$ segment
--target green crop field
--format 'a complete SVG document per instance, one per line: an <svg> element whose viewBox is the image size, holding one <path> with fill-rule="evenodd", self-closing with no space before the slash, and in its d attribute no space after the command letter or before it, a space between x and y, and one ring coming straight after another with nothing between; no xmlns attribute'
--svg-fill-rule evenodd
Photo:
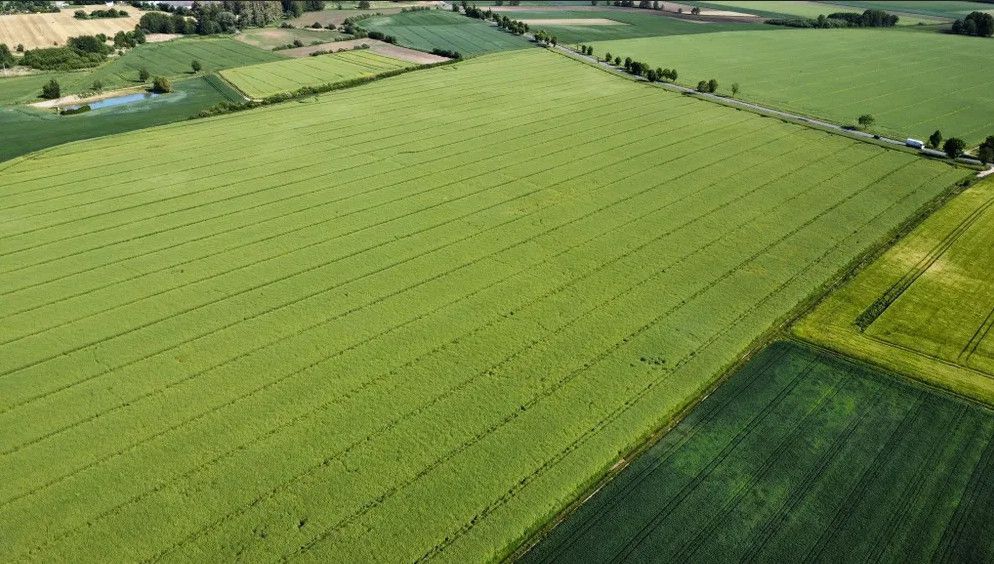
<svg viewBox="0 0 994 564"><path fill-rule="evenodd" d="M317 43L331 42L348 37L342 32L324 29L314 29L309 27L289 28L270 28L247 28L237 34L237 40L262 49L271 50L277 47L284 47L297 41L302 42L305 46ZM306 17L312 13L306 13L301 17L309 21L297 24L303 26L309 26L316 22L326 25L319 16L325 12L321 12L310 18Z"/></svg>
<svg viewBox="0 0 994 564"><path fill-rule="evenodd" d="M286 59L277 55L231 39L209 38L180 39L159 43L147 43L129 51L122 57L113 59L98 68L74 72L55 72L0 79L0 104L10 104L40 100L41 86L53 78L60 82L63 95L76 94L90 90L93 83L99 80L107 90L116 88L140 85L137 74L140 68L145 67L152 76L163 76L177 78L192 75L191 63L195 58L201 62L205 73L233 67Z"/></svg>
<svg viewBox="0 0 994 564"><path fill-rule="evenodd" d="M994 64L994 41L978 41L970 37L933 33L915 33L890 30L841 30L789 30L647 38L595 43L595 54L602 57L605 52L647 62L651 67L678 68L681 83L695 86L699 80L718 79L720 93L728 93L733 82L742 85L739 97L843 123L854 124L858 116L869 113L876 118L875 130L891 135L924 139L938 128L946 135L977 143L994 131L994 75L977 70ZM805 53L803 57L783 58L783 53Z"/></svg>
<svg viewBox="0 0 994 564"><path fill-rule="evenodd" d="M628 466L523 558L523 562L614 562L623 561L682 562L991 562L994 552L994 414L988 409L901 382L896 378L792 344L777 343L760 354L702 402L684 421Z"/></svg>
<svg viewBox="0 0 994 564"><path fill-rule="evenodd" d="M520 20L545 19L578 19L601 18L617 21L620 25L599 25L595 26L573 25L535 25L535 29L543 29L555 35L560 43L576 43L641 37L709 33L724 31L764 30L775 29L768 25L762 24L699 22L665 16L649 11L645 13L617 10L601 10L597 11L560 9L545 11L501 11L501 15Z"/></svg>
<svg viewBox="0 0 994 564"><path fill-rule="evenodd" d="M851 6L841 5L825 2L801 1L765 0L713 0L711 1L693 1L687 3L705 8L738 11L755 14L767 17L787 17L816 18L820 15L826 15L837 12L846 12L861 11L866 8L857 10ZM898 25L933 24L947 22L946 18L901 11L892 6L884 9L899 16ZM887 2L877 2L877 4L884 4Z"/></svg>
<svg viewBox="0 0 994 564"><path fill-rule="evenodd" d="M411 63L376 54L365 50L355 50L331 54L280 61L225 70L219 74L251 98L263 98L276 94L296 91L302 87L327 85L358 78L373 76L391 71L411 67Z"/></svg>
<svg viewBox="0 0 994 564"><path fill-rule="evenodd" d="M398 44L423 51L430 51L435 48L459 51L464 56L472 56L490 52L523 49L531 45L526 39L503 31L479 20L442 10L408 12L370 18L360 22L361 27L370 31L377 31L396 37Z"/></svg>
<svg viewBox="0 0 994 564"><path fill-rule="evenodd" d="M224 101L242 101L241 97L219 89L208 77L197 77L175 82L172 93L128 105L100 109L78 115L60 116L50 110L46 111L17 106L11 107L0 107L0 129L3 133L3 139L0 143L0 162L20 155L72 141L104 136L188 119L202 110Z"/></svg>
<svg viewBox="0 0 994 564"><path fill-rule="evenodd" d="M861 9L880 9L895 12L903 12L950 19L959 19L974 11L994 13L994 8L990 3L952 0L876 0L872 1L850 0L831 3Z"/></svg>
<svg viewBox="0 0 994 564"><path fill-rule="evenodd" d="M561 509L626 452L686 407L750 346L861 253L963 175L952 166L627 81L544 49L528 49L432 68L295 103L144 130L52 149L0 165L0 457L0 553L10 560L254 560L289 558L404 561L435 557L464 562L500 558Z"/></svg>
<svg viewBox="0 0 994 564"><path fill-rule="evenodd" d="M994 180L987 180L970 188L929 218L843 288L834 293L796 328L798 335L818 343L917 377L936 385L994 404L994 341L990 334L994 313L994 282L989 275L994 267L994 256L990 251L994 242Z"/></svg>

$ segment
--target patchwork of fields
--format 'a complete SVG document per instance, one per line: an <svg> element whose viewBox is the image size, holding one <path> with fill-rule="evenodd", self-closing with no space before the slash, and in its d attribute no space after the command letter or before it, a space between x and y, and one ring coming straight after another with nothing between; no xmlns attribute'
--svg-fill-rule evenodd
<svg viewBox="0 0 994 564"><path fill-rule="evenodd" d="M994 282L990 275L994 266L994 209L994 181L988 180L973 186L937 212L839 291L834 293L797 327L798 334L813 341L915 376L931 383L994 404L994 343L990 335L994 314Z"/></svg>
<svg viewBox="0 0 994 564"><path fill-rule="evenodd" d="M876 118L875 130L892 135L925 138L938 128L948 137L959 137L975 144L994 132L994 75L977 70L989 67L994 55L994 42L949 34L904 32L892 30L791 30L736 32L709 34L704 41L694 36L657 37L595 43L595 54L602 57L605 52L644 61L652 67L678 68L681 82L692 85L703 79L717 78L721 93L728 93L732 82L742 85L739 97L843 123L855 123L858 116L869 113ZM803 57L784 58L783 53L804 53Z"/></svg>
<svg viewBox="0 0 994 564"><path fill-rule="evenodd" d="M703 401L684 421L618 475L523 558L524 562L614 562L625 561L686 562L796 562L800 561L853 562L990 562L994 557L994 416L989 409L902 383L891 375L813 352L795 344L779 343L764 351Z"/></svg>
<svg viewBox="0 0 994 564"><path fill-rule="evenodd" d="M0 79L0 104L36 101L40 98L42 85L54 78L61 84L63 95L76 94L90 90L94 81L101 81L105 90L123 87L140 85L138 74L140 68L146 68L152 76L163 76L174 78L192 75L191 63L195 59L201 62L204 72L212 72L228 68L286 59L274 53L262 50L231 39L213 38L192 39L181 39L160 43L148 43L128 51L125 55L95 69L83 71L48 73Z"/></svg>
<svg viewBox="0 0 994 564"><path fill-rule="evenodd" d="M654 12L646 12L604 9L600 10L574 10L562 9L546 11L531 10L513 11L511 7L505 7L499 14L518 20L541 19L581 19L598 18L616 21L620 25L599 25L595 26L573 25L547 25L533 26L555 35L561 43L567 44L641 37L711 33L725 31L770 30L771 26L760 23L751 24L743 23L723 23L692 21L661 15Z"/></svg>
<svg viewBox="0 0 994 564"><path fill-rule="evenodd" d="M296 103L89 141L0 165L0 256L0 531L0 554L46 560L211 560L280 558L413 560L427 556L468 562L500 557L569 502L617 458L684 408L750 345L867 247L963 175L951 166L625 81L545 50L531 49L478 58Z"/></svg>
<svg viewBox="0 0 994 564"><path fill-rule="evenodd" d="M402 13L371 18L360 22L361 27L369 31L377 31L396 37L398 44L425 51L431 51L436 48L458 51L465 57L492 52L527 48L531 46L527 39L503 31L479 20L442 10L433 10Z"/></svg>
<svg viewBox="0 0 994 564"><path fill-rule="evenodd" d="M263 98L277 94L291 92L307 86L315 87L365 77L369 77L400 69L411 67L410 63L386 57L363 49L253 65L225 70L219 74L251 98Z"/></svg>

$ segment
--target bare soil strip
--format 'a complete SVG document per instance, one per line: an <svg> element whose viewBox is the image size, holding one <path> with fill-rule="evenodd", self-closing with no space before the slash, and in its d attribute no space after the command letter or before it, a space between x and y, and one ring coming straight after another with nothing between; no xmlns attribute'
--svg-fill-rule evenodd
<svg viewBox="0 0 994 564"><path fill-rule="evenodd" d="M599 26L628 25L622 22L604 18L552 18L548 19L528 19L520 20L529 25L548 25L553 26L557 25L566 26Z"/></svg>

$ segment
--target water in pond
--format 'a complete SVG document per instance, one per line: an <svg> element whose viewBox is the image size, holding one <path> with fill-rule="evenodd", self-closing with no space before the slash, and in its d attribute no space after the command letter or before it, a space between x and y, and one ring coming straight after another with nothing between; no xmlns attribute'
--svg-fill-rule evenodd
<svg viewBox="0 0 994 564"><path fill-rule="evenodd" d="M92 110L123 105L146 100L161 95L157 93L146 93L138 93L108 98L103 99L88 103ZM64 109L77 109L81 105L70 106Z"/></svg>

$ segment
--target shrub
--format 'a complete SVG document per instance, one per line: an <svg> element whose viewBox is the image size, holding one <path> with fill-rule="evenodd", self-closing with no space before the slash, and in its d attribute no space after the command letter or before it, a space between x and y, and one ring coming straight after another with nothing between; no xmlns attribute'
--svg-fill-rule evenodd
<svg viewBox="0 0 994 564"><path fill-rule="evenodd" d="M0 43L0 66L5 67L12 67L16 65L16 60L14 56L10 51L6 44Z"/></svg>
<svg viewBox="0 0 994 564"><path fill-rule="evenodd" d="M152 92L159 93L167 93L172 91L172 87L170 82L166 78L161 76L158 76L153 79Z"/></svg>
<svg viewBox="0 0 994 564"><path fill-rule="evenodd" d="M138 78L140 82L147 82L150 76L149 71L145 67L141 67L138 72Z"/></svg>
<svg viewBox="0 0 994 564"><path fill-rule="evenodd" d="M20 62L22 65L41 70L71 70L94 67L102 63L106 58L106 54L90 53L83 52L67 47L33 49L26 51Z"/></svg>
<svg viewBox="0 0 994 564"><path fill-rule="evenodd" d="M70 108L66 108L59 111L59 115L74 115L91 111L91 107L88 105L81 105L81 106Z"/></svg>
<svg viewBox="0 0 994 564"><path fill-rule="evenodd" d="M988 136L980 146L978 152L978 156L981 161L985 163L994 163L994 136Z"/></svg>
<svg viewBox="0 0 994 564"><path fill-rule="evenodd" d="M196 73L201 71L202 69L202 65L199 60L194 59L191 63L191 67L193 72Z"/></svg>
<svg viewBox="0 0 994 564"><path fill-rule="evenodd" d="M48 99L56 99L61 97L61 88L59 83L54 79L52 79L42 87L42 97Z"/></svg>

